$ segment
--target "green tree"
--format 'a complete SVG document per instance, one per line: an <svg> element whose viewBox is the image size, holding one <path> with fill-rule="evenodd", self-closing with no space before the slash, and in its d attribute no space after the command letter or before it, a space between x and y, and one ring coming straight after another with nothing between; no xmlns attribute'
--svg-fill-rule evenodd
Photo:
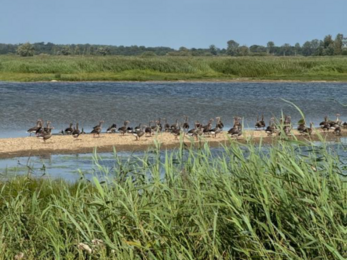
<svg viewBox="0 0 347 260"><path fill-rule="evenodd" d="M341 34L337 34L337 35L334 42L334 55L341 55L342 53L342 43L343 35Z"/></svg>
<svg viewBox="0 0 347 260"><path fill-rule="evenodd" d="M237 51L237 55L240 56L248 56L249 54L249 48L247 46L243 45L244 46L240 46Z"/></svg>
<svg viewBox="0 0 347 260"><path fill-rule="evenodd" d="M237 41L231 40L227 42L228 47L227 48L227 54L231 56L233 56L237 55L237 51L239 46L239 43L235 42Z"/></svg>
<svg viewBox="0 0 347 260"><path fill-rule="evenodd" d="M312 50L312 46L311 42L307 41L303 44L302 49L302 54L305 56L311 56L313 51Z"/></svg>
<svg viewBox="0 0 347 260"><path fill-rule="evenodd" d="M20 45L17 50L17 54L23 57L33 56L35 51L34 46L28 42L27 43Z"/></svg>
<svg viewBox="0 0 347 260"><path fill-rule="evenodd" d="M295 52L295 56L299 55L301 52L301 48L300 43L296 43L294 47Z"/></svg>
<svg viewBox="0 0 347 260"><path fill-rule="evenodd" d="M291 45L287 43L281 46L281 47L283 55L283 56L290 55L291 47Z"/></svg>
<svg viewBox="0 0 347 260"><path fill-rule="evenodd" d="M71 55L71 51L69 46L64 46L62 50L61 51L62 54L68 56L66 55Z"/></svg>
<svg viewBox="0 0 347 260"><path fill-rule="evenodd" d="M328 47L334 43L334 42L331 35L327 35L327 37L326 35L323 41L323 45L324 49L328 48Z"/></svg>
<svg viewBox="0 0 347 260"><path fill-rule="evenodd" d="M209 48L209 52L213 55L217 55L218 54L218 50L216 46L214 45L210 45Z"/></svg>
<svg viewBox="0 0 347 260"><path fill-rule="evenodd" d="M267 53L269 54L273 53L275 45L273 41L269 41L267 44Z"/></svg>

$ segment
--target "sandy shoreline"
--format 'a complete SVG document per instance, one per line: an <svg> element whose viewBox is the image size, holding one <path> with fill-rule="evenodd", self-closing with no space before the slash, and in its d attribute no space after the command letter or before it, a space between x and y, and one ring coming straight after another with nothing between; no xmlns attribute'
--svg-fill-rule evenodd
<svg viewBox="0 0 347 260"><path fill-rule="evenodd" d="M35 137L10 138L0 139L0 158L5 158L42 155L47 154L63 154L86 153L92 153L96 147L98 152L112 152L114 148L118 151L142 151L155 146L155 143L159 143L161 149L171 149L179 146L180 141L175 139L173 135L169 133L162 133L149 137L142 137L139 141L135 141L135 137L131 134L123 136L119 134L103 134L99 137L94 138L92 135L81 135L77 141L72 136L58 135L54 135L45 143L41 140ZM262 139L263 142L268 143L278 140L278 136L268 137L264 131L247 130L237 141L243 142L247 139L251 139L256 142ZM217 138L210 136L203 136L200 141L200 144L207 143L211 146L225 145L231 141L225 131L217 136ZM195 146L199 144L192 137L182 136L184 145L188 147L192 145L192 139ZM301 135L293 129L292 134L296 136L300 139L307 139L310 137ZM332 132L323 135L333 140L337 138ZM313 135L312 140L317 139L317 136ZM342 136L345 136L347 132L345 129ZM234 137L230 139L236 141Z"/></svg>

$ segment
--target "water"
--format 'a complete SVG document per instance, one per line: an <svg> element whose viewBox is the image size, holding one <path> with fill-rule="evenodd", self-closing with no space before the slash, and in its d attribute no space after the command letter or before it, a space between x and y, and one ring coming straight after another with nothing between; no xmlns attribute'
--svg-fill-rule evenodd
<svg viewBox="0 0 347 260"><path fill-rule="evenodd" d="M125 167L131 167L137 165L141 165L144 159L149 164L154 163L158 158L164 164L166 151L160 151L159 156L155 153L133 152L135 153L125 152L118 152L116 156L112 153L88 154L60 155L54 155L27 157L22 157L7 159L0 159L0 179L7 179L17 175L25 175L30 172L31 176L43 178L58 178L73 182L83 177L89 179L95 176L102 180L106 171L112 176L115 172L119 172L119 161ZM339 164L344 176L347 176L347 138L342 136L339 140L328 142L328 151L339 156L340 160ZM211 148L212 157L218 157L225 155L224 148ZM319 142L314 143L318 153L321 145ZM300 153L305 153L305 147L300 147ZM264 144L263 149L266 155L268 147ZM183 158L188 157L188 152L184 152ZM312 147L308 145L307 150L310 151ZM168 151L169 155L174 151ZM161 173L164 174L164 168Z"/></svg>
<svg viewBox="0 0 347 260"><path fill-rule="evenodd" d="M0 83L0 138L27 136L26 130L34 125L38 118L52 121L56 133L67 127L70 122L78 122L85 130L89 130L101 120L105 121L106 127L114 123L121 125L124 120L129 120L133 126L159 118L167 118L170 124L177 119L182 120L183 115L189 116L191 126L196 119L205 123L210 119L220 115L227 128L232 125L232 119L235 115L244 117L245 126L253 128L257 115L264 114L267 122L272 115L280 116L281 111L292 116L293 123L300 119L300 114L290 105L284 102L281 98L294 102L302 109L308 120L317 124L327 114L332 120L336 113L340 113L343 121L347 121L347 108L330 99L336 99L343 103L347 103L347 84L343 83L103 83L97 82L89 83ZM89 154L80 155L49 155L42 157L0 159L0 175L27 174L29 168L35 176L49 176L73 181L78 179L82 173L88 178L98 173L100 169L93 162L93 155ZM113 153L100 154L100 165L110 170L117 165ZM134 157L144 157L142 152L133 154L122 152L117 155L123 160L129 160ZM215 148L212 152L217 155L223 150ZM345 157L345 150L338 149L339 153Z"/></svg>
<svg viewBox="0 0 347 260"><path fill-rule="evenodd" d="M283 98L297 104L304 112L308 120L317 123L322 121L324 116L328 115L331 119L335 119L335 114L340 113L343 120L347 122L347 109L330 99L336 99L347 104L347 83L341 83L116 83L112 82L74 83L0 83L0 138L27 136L26 130L35 125L38 118L51 121L56 133L67 127L70 122L78 122L85 130L89 130L101 120L105 121L106 128L114 122L120 127L124 120L129 120L133 126L160 118L167 118L170 124L177 119L182 120L184 115L189 116L191 126L196 119L205 123L211 118L221 116L225 125L230 128L234 116L242 116L246 127L253 127L257 116L264 113L266 122L272 115L280 116L281 111L292 116L293 123L300 119L300 114L290 105L280 99Z"/></svg>

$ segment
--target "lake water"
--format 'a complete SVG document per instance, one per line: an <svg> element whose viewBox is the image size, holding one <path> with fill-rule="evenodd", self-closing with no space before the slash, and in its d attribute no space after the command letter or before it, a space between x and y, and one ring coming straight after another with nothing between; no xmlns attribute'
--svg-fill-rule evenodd
<svg viewBox="0 0 347 260"><path fill-rule="evenodd" d="M234 115L244 117L245 127L253 127L258 115L264 114L266 123L272 115L280 116L282 111L286 114L291 115L294 123L300 118L300 114L290 105L284 102L282 98L293 102L301 108L309 121L316 123L321 122L326 114L331 119L335 119L335 114L340 113L343 120L347 122L347 109L330 99L335 99L347 104L347 83L341 83L116 83L112 82L74 83L10 83L0 82L0 138L27 136L26 130L35 125L37 119L50 120L56 132L66 128L70 122L79 122L81 127L88 131L101 120L105 121L106 128L114 122L121 126L124 120L129 120L133 126L160 118L167 118L170 124L177 119L183 121L183 115L189 116L191 126L196 119L206 124L207 120L220 115L227 128L231 126Z"/></svg>
<svg viewBox="0 0 347 260"><path fill-rule="evenodd" d="M0 179L7 179L19 175L25 175L29 173L31 176L43 178L55 178L63 179L74 182L82 177L89 179L95 176L102 180L106 172L112 177L115 173L119 171L119 163L123 164L123 169L127 167L131 167L138 164L141 165L143 159L149 164L153 163L158 159L164 164L166 152L161 150L159 154L148 152L117 152L117 154L111 153L79 154L52 155L28 157L22 157L7 159L0 159ZM347 177L347 137L342 137L337 140L329 142L327 146L330 152L339 156L340 166L343 176ZM225 154L224 148L211 148L211 153L213 157L219 157ZM301 147L299 153L305 153L305 149L311 150L310 146L306 147ZM318 142L314 142L315 148L320 148L321 144ZM263 152L267 153L268 146L263 146ZM188 156L188 152L184 150L183 157ZM161 171L164 173L164 169Z"/></svg>
<svg viewBox="0 0 347 260"><path fill-rule="evenodd" d="M282 100L282 98L293 102L301 108L309 121L316 123L322 121L324 116L328 115L331 119L335 119L335 114L340 113L343 121L347 121L347 109L331 99L335 99L343 103L347 103L347 84L343 83L110 83L8 83L0 82L0 138L27 136L26 130L34 125L38 118L51 121L56 133L67 127L70 122L78 122L85 130L89 130L100 120L104 120L107 127L113 123L122 124L124 120L129 120L133 126L160 118L167 118L170 124L177 119L182 121L184 115L189 116L191 126L196 119L205 123L210 119L220 115L227 128L231 127L233 116L242 116L246 127L253 128L257 115L264 114L267 123L271 116L280 116L282 112L291 115L294 123L300 119L300 114L295 108ZM100 172L100 167L93 162L93 155L89 154L78 155L49 155L42 157L0 159L0 177L12 176L18 174L27 174L29 170L34 176L49 176L73 181L79 179L81 174L88 178ZM99 164L111 171L117 165L113 153L100 154ZM134 153L120 152L117 156L122 160L143 156L142 152ZM336 150L343 158L347 158L346 148ZM217 156L223 150L216 148L212 152ZM336 148L336 143L331 145Z"/></svg>

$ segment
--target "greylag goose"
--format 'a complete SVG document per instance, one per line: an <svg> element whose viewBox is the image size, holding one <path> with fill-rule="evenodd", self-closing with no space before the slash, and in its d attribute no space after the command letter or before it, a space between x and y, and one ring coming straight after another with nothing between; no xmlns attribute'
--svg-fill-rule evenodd
<svg viewBox="0 0 347 260"><path fill-rule="evenodd" d="M255 125L256 130L260 130L262 128L263 130L266 126L264 119L264 117L262 114L262 118L260 121L258 116L257 118L257 121Z"/></svg>
<svg viewBox="0 0 347 260"><path fill-rule="evenodd" d="M175 136L175 140L177 140L179 136L180 136L183 131L182 127L180 126L176 128L171 130L171 133Z"/></svg>
<svg viewBox="0 0 347 260"><path fill-rule="evenodd" d="M209 120L207 125L203 126L203 132L209 134L210 131L212 127L212 123L214 120L215 119L211 119Z"/></svg>
<svg viewBox="0 0 347 260"><path fill-rule="evenodd" d="M40 139L42 139L44 142L45 144L46 140L50 139L52 135L51 132L46 132L44 131L40 133L40 135L39 133L37 137Z"/></svg>
<svg viewBox="0 0 347 260"><path fill-rule="evenodd" d="M102 125L104 122L105 121L100 121L98 125L94 127L92 131L90 132L92 133L94 138L95 138L95 135L99 135L97 136L100 137L100 134L102 130Z"/></svg>
<svg viewBox="0 0 347 260"><path fill-rule="evenodd" d="M79 129L79 123L76 123L76 126L72 133L72 135L76 140L78 138L81 133L81 131Z"/></svg>
<svg viewBox="0 0 347 260"><path fill-rule="evenodd" d="M128 129L128 124L131 122L127 121L124 121L124 125L122 127L118 128L118 130L122 135L126 135L124 134L126 133Z"/></svg>
<svg viewBox="0 0 347 260"><path fill-rule="evenodd" d="M305 128L303 131L304 134L311 135L313 131L313 124L311 121L310 126L309 128Z"/></svg>
<svg viewBox="0 0 347 260"><path fill-rule="evenodd" d="M268 135L269 136L273 134L274 132L275 134L276 128L274 120L274 117L272 117L269 122L269 124L267 128L266 127L265 131Z"/></svg>
<svg viewBox="0 0 347 260"><path fill-rule="evenodd" d="M64 133L68 135L72 134L73 130L73 123L70 123L69 127L65 129Z"/></svg>
<svg viewBox="0 0 347 260"><path fill-rule="evenodd" d="M116 124L112 124L106 131L106 133L116 133L117 127L117 125Z"/></svg>
<svg viewBox="0 0 347 260"><path fill-rule="evenodd" d="M145 132L148 137L148 135L151 136L152 134L152 126L151 128L152 121L150 121L148 126L145 127Z"/></svg>
<svg viewBox="0 0 347 260"><path fill-rule="evenodd" d="M185 122L183 124L183 129L184 131L188 131L189 129L188 116L185 116Z"/></svg>
<svg viewBox="0 0 347 260"><path fill-rule="evenodd" d="M31 137L31 134L36 134L42 127L43 126L43 122L42 119L38 119L36 124L37 125L27 130L27 133L29 133Z"/></svg>
<svg viewBox="0 0 347 260"><path fill-rule="evenodd" d="M341 130L342 132L340 124L339 124L335 126L334 130L334 134L340 136L341 134Z"/></svg>
<svg viewBox="0 0 347 260"><path fill-rule="evenodd" d="M140 123L139 129L135 131L136 132L132 134L136 137L136 141L137 141L145 134L144 129L144 127L146 127L145 125L143 128L141 125Z"/></svg>
<svg viewBox="0 0 347 260"><path fill-rule="evenodd" d="M165 117L164 119L164 123L165 121L164 128L165 133L166 132L170 132L170 124L167 123L167 119Z"/></svg>
<svg viewBox="0 0 347 260"><path fill-rule="evenodd" d="M224 126L223 121L222 123L221 117L216 117L216 123L217 121L216 126L216 127L220 128L222 130Z"/></svg>

